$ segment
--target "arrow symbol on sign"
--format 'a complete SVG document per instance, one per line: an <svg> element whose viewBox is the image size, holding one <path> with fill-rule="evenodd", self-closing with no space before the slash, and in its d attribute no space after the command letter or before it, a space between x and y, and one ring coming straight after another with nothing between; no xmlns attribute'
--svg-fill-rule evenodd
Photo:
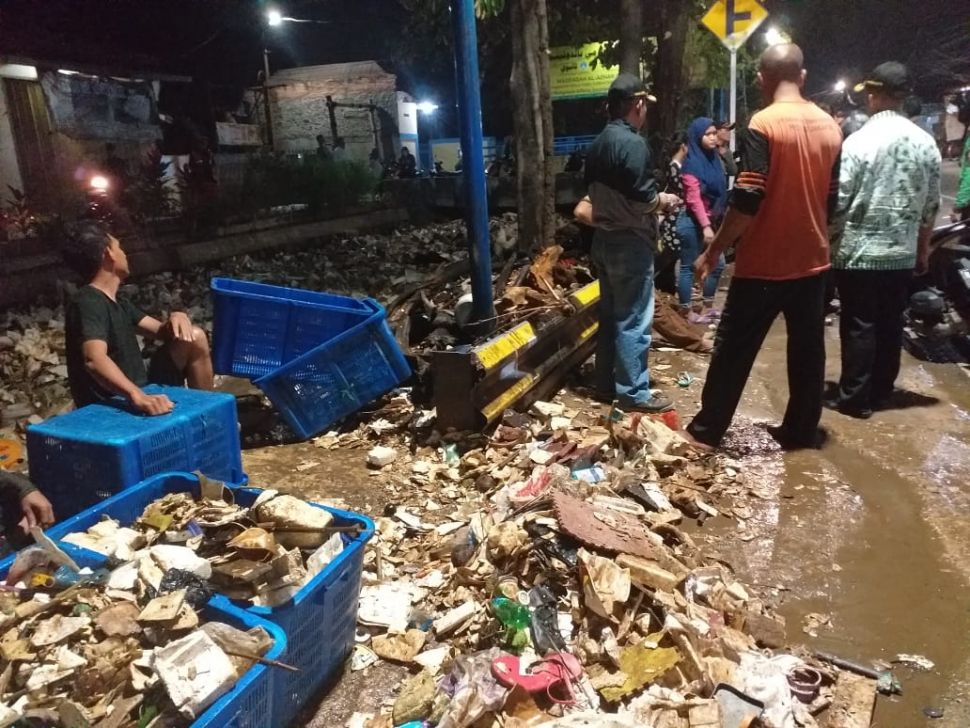
<svg viewBox="0 0 970 728"><path fill-rule="evenodd" d="M736 22L743 21L751 19L751 13L747 11L741 12L736 12L735 7L736 0L725 0L726 4L726 33L728 37L735 33L734 27Z"/></svg>

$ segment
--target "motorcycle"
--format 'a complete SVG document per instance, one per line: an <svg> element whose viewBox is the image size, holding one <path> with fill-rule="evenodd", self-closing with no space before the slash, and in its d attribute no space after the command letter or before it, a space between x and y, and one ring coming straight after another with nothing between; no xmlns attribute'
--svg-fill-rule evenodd
<svg viewBox="0 0 970 728"><path fill-rule="evenodd" d="M964 220L936 228L931 239L930 265L927 274L914 279L908 308L905 313L904 345L911 354L921 360L942 363L970 363L970 221Z"/></svg>

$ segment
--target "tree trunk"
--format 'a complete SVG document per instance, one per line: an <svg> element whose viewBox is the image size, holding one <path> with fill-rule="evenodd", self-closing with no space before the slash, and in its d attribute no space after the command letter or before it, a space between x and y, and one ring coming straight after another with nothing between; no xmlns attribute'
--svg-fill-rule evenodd
<svg viewBox="0 0 970 728"><path fill-rule="evenodd" d="M551 243L554 237L555 215L555 187L552 113L548 58L548 24L546 0L510 0L512 38L512 69L510 82L513 105L513 122L517 168L518 242L520 250L535 251Z"/></svg>
<svg viewBox="0 0 970 728"><path fill-rule="evenodd" d="M676 131L678 117L683 104L685 80L684 64L687 39L692 15L693 4L679 0L660 0L660 29L658 33L659 45L655 58L654 73L654 91L658 99L657 112L653 118L654 139L660 141L661 145Z"/></svg>
<svg viewBox="0 0 970 728"><path fill-rule="evenodd" d="M619 46L620 54L620 72L630 73L640 76L641 62L643 51L643 0L620 0L620 13L621 22Z"/></svg>

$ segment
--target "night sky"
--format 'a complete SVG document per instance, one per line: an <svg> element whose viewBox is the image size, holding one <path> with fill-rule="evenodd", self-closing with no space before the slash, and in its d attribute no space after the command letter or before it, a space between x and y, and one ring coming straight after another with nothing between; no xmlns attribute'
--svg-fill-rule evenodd
<svg viewBox="0 0 970 728"><path fill-rule="evenodd" d="M10 0L0 3L0 47L6 52L67 61L74 59L119 68L164 70L202 77L221 85L254 85L264 43L271 49L273 67L371 59L391 60L392 48L406 14L399 0L282 0L274 4L286 15L329 22L325 25L289 25L267 30L262 21L267 3L260 0ZM920 91L926 100L937 100L948 81L945 71L957 59L970 60L970 1L951 0L765 0L774 22L790 33L806 52L811 92L830 87L839 77L853 81L879 62L894 58L911 64L916 72ZM407 90L423 93L425 58L409 58L397 69ZM451 88L441 88L437 95L450 96ZM763 41L757 36L750 42L759 48Z"/></svg>

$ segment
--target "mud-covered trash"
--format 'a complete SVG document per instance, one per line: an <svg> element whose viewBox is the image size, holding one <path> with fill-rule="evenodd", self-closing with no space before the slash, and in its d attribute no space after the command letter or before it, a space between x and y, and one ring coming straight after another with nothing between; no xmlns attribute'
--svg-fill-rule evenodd
<svg viewBox="0 0 970 728"><path fill-rule="evenodd" d="M585 605L596 614L607 619L613 619L616 609L626 603L630 596L631 586L630 572L612 560L590 553L584 549L579 549L580 574Z"/></svg>
<svg viewBox="0 0 970 728"><path fill-rule="evenodd" d="M238 677L229 657L205 631L197 631L155 650L155 667L176 709L186 718L193 719L231 687Z"/></svg>
<svg viewBox="0 0 970 728"><path fill-rule="evenodd" d="M428 634L420 629L410 629L402 634L389 634L375 636L371 642L371 648L380 658L394 662L407 663L413 662L415 658L424 646Z"/></svg>
<svg viewBox="0 0 970 728"><path fill-rule="evenodd" d="M394 725L398 725L412 721L424 720L430 716L436 692L436 687L433 675L428 670L424 670L410 678L403 684L393 705L392 714Z"/></svg>
<svg viewBox="0 0 970 728"><path fill-rule="evenodd" d="M214 593L206 581L193 572L173 568L165 572L158 589L158 594L166 594L173 591L185 590L185 602L197 609L201 609L209 600Z"/></svg>
<svg viewBox="0 0 970 728"><path fill-rule="evenodd" d="M369 467L376 468L382 468L392 463L397 459L398 455L397 451L392 448L382 446L378 446L371 449L368 453L366 458L366 462Z"/></svg>
<svg viewBox="0 0 970 728"><path fill-rule="evenodd" d="M175 590L185 590L187 604L198 610L215 593L260 606L277 607L290 601L343 551L346 528L334 528L333 514L295 497L270 490L261 493L249 508L236 504L232 494L221 483L205 479L202 490L208 497L195 498L189 493L170 493L147 505L132 527L122 527L114 521L100 522L86 532L69 534L65 540L77 543L101 543L119 559L122 551L116 547L120 539L128 546L140 544L140 550L131 552L129 562L121 565L108 577L113 589L130 590L141 580L151 591L148 597L161 597ZM182 614L182 626L191 618L188 612Z"/></svg>

